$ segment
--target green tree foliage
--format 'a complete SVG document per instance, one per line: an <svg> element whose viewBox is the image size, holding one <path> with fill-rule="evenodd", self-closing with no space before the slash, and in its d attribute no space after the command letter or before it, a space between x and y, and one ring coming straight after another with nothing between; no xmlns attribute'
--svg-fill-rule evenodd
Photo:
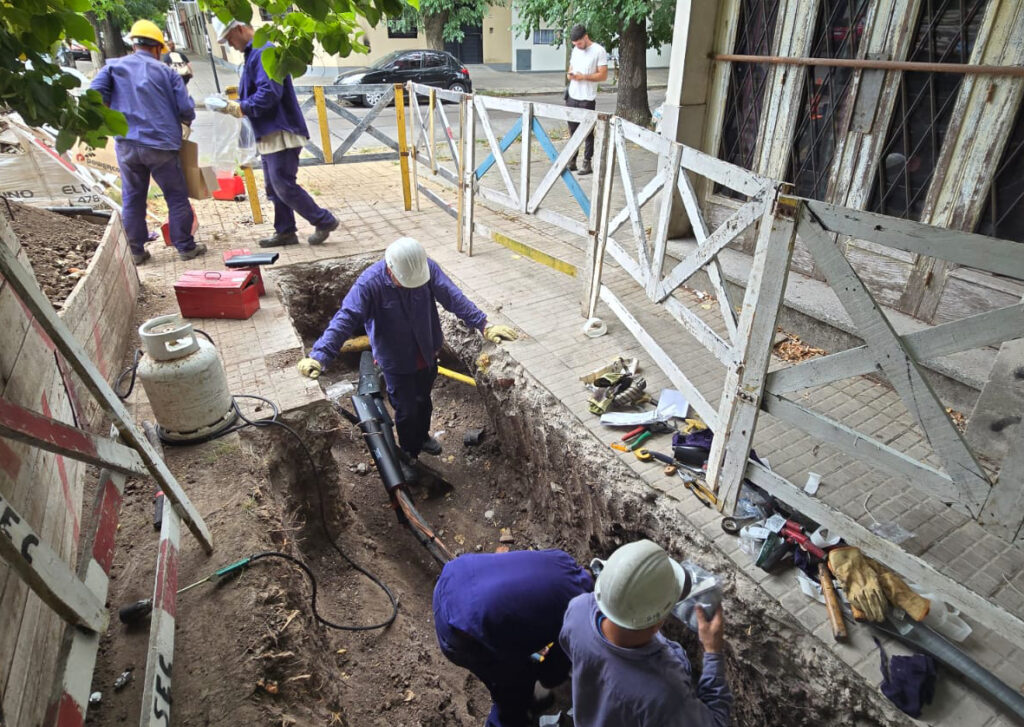
<svg viewBox="0 0 1024 727"><path fill-rule="evenodd" d="M619 63L616 114L633 122L645 125L650 123L651 116L647 97L646 52L648 48L656 49L671 41L675 9L675 0L547 0L517 0L516 6L522 19L515 29L528 38L533 30L542 26L563 30L558 43L568 43L569 29L579 22L587 28L591 39L601 44L609 51L618 50Z"/></svg>
<svg viewBox="0 0 1024 727"><path fill-rule="evenodd" d="M421 0L419 8L407 7L401 18L388 22L395 30L408 31L421 26L424 30L427 47L437 50L443 50L445 41L462 41L464 37L463 26L480 25L490 6L504 4L500 2L493 2L489 0Z"/></svg>
<svg viewBox="0 0 1024 727"><path fill-rule="evenodd" d="M346 57L355 51L364 53L369 49L359 40L363 33L360 27L361 20L373 27L387 18L400 18L407 5L418 9L419 0L293 0L255 0L254 4L276 18L275 22L262 25L257 30L253 45L273 42L276 46L262 54L264 66L271 77L281 81L286 75L302 76L313 59L314 41L318 41L326 52L334 56ZM248 0L200 0L201 7L214 13L220 20L227 22L233 19L251 22L253 7Z"/></svg>
<svg viewBox="0 0 1024 727"><path fill-rule="evenodd" d="M88 143L102 146L102 140L107 136L126 133L127 125L122 115L105 107L99 94L89 90L77 96L70 92L80 86L79 80L56 65L53 53L61 39L75 40L91 46L95 41L94 29L82 13L90 10L89 0L0 0L0 107L20 114L26 123L35 126L51 125L57 132L57 146L59 151L67 150L80 137Z"/></svg>

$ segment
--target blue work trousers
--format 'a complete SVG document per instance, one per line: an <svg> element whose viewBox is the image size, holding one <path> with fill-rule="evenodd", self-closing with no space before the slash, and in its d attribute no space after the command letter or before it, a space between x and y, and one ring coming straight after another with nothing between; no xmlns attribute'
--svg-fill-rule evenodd
<svg viewBox="0 0 1024 727"><path fill-rule="evenodd" d="M122 181L122 221L132 253L142 255L148 236L146 209L150 178L154 180L161 189L168 207L170 236L172 244L180 252L187 252L195 248L196 243L192 234L193 212L189 199L185 177L177 150L165 150L125 141L116 141L116 154Z"/></svg>
<svg viewBox="0 0 1024 727"><path fill-rule="evenodd" d="M395 413L395 424L401 449L413 458L419 455L423 443L429 435L429 429L432 412L431 390L437 375L437 366L431 366L409 374L397 374L385 372L386 387Z"/></svg>
<svg viewBox="0 0 1024 727"><path fill-rule="evenodd" d="M300 148L293 148L261 156L264 173L267 197L274 203L274 226L276 234L282 234L296 231L295 212L316 227L324 227L334 224L335 218L331 212L318 206L309 194L297 182Z"/></svg>
<svg viewBox="0 0 1024 727"><path fill-rule="evenodd" d="M537 664L524 654L496 654L471 636L449 625L442 614L435 610L435 626L441 650L449 661L470 671L484 683L492 697L492 706L485 727L527 727L530 708L533 702L534 685L538 681L547 688L552 688L565 681L570 671L570 662L556 641L541 664Z"/></svg>

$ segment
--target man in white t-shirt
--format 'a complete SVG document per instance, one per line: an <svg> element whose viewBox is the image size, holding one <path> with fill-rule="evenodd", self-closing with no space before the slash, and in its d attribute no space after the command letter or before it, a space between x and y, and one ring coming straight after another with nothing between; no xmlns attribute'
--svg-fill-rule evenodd
<svg viewBox="0 0 1024 727"><path fill-rule="evenodd" d="M604 47L590 39L586 29L583 25L578 24L570 31L570 39L574 47L571 53L567 78L569 82L566 94L566 106L594 110L599 83L606 80L608 76L608 62L607 53ZM592 173L591 163L594 147L594 138L592 133L585 139L583 164L578 169L580 176ZM575 153L569 162L568 170L577 171L577 157ZM579 123L568 122L570 137L576 130Z"/></svg>

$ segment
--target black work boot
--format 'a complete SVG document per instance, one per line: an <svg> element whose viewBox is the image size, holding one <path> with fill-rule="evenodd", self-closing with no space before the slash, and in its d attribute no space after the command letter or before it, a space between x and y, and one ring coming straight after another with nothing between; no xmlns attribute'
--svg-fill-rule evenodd
<svg viewBox="0 0 1024 727"><path fill-rule="evenodd" d="M577 171L577 159L574 155L570 160L566 168L569 171L573 172Z"/></svg>
<svg viewBox="0 0 1024 727"><path fill-rule="evenodd" d="M323 243L333 231L339 227L339 222L336 218L334 222L328 225L320 227L321 226L316 227L315 232L309 236L307 240L309 245L319 245Z"/></svg>
<svg viewBox="0 0 1024 727"><path fill-rule="evenodd" d="M282 246L298 244L299 240L295 231L284 233L275 233L272 237L260 239L257 244L262 248Z"/></svg>
<svg viewBox="0 0 1024 727"><path fill-rule="evenodd" d="M148 250L143 250L143 252L138 254L132 253L133 261L135 265L139 265L143 264L151 258L151 254Z"/></svg>
<svg viewBox="0 0 1024 727"><path fill-rule="evenodd" d="M433 456L439 456L442 452L442 446L440 442L433 437L428 435L421 446L421 451Z"/></svg>
<svg viewBox="0 0 1024 727"><path fill-rule="evenodd" d="M417 467L417 460L414 456L407 458L402 458L399 462L403 481L407 484L415 483L419 477L419 473Z"/></svg>
<svg viewBox="0 0 1024 727"><path fill-rule="evenodd" d="M584 159L582 164L579 169L579 175L582 176L592 174L593 170L591 164L591 159Z"/></svg>

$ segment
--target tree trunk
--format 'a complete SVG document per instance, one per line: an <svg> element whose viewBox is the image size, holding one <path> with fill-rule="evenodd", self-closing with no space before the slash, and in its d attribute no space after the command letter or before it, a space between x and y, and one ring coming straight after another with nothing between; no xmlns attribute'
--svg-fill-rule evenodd
<svg viewBox="0 0 1024 727"><path fill-rule="evenodd" d="M630 21L620 30L619 53L618 86L616 108L616 115L638 125L649 126L652 116L649 108L646 66L647 32L644 22Z"/></svg>
<svg viewBox="0 0 1024 727"><path fill-rule="evenodd" d="M118 57L126 55L127 51L122 38L122 31L118 23L109 15L101 20L101 29L103 37L101 45L106 58Z"/></svg>
<svg viewBox="0 0 1024 727"><path fill-rule="evenodd" d="M448 19L448 11L435 14L429 14L423 13L422 18L422 22L425 35L427 48L439 51L444 51L444 42L443 31Z"/></svg>
<svg viewBox="0 0 1024 727"><path fill-rule="evenodd" d="M95 43L98 50L94 50L90 52L91 58L94 68L99 69L105 64L106 56L100 43L102 24L94 11L87 11L84 15L92 27L95 35Z"/></svg>

